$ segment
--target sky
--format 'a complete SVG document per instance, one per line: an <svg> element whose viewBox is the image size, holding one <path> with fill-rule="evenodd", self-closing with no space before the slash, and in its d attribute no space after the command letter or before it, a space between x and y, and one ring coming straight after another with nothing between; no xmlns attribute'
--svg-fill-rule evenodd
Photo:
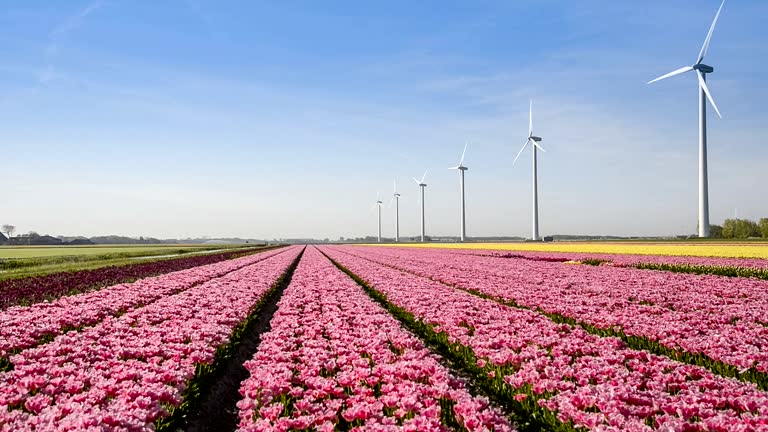
<svg viewBox="0 0 768 432"><path fill-rule="evenodd" d="M466 142L467 232L469 236L531 236L531 153L512 163L527 135L529 99L534 99L534 129L547 153L538 153L541 234L668 235L694 233L697 219L698 133L697 84L691 73L647 86L652 78L694 63L720 0L618 2L612 0L412 1L88 0L4 0L0 12L0 223L16 224L18 231L88 236L112 234L162 237L334 238L376 235L376 193L382 196L383 235L394 236L394 207L389 206L395 178L400 194L401 236L419 233L418 187L412 180L428 170L425 206L428 235L458 235L460 202L457 163ZM768 109L764 101L768 95L768 1L730 0L725 4L705 62L716 67L707 82L724 118L709 113L710 218L715 224L729 217L768 218Z"/></svg>

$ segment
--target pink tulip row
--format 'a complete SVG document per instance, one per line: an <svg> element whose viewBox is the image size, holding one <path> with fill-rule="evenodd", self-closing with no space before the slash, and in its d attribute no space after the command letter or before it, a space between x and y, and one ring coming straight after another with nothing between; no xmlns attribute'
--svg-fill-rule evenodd
<svg viewBox="0 0 768 432"><path fill-rule="evenodd" d="M476 249L442 249L447 253L466 255L505 257L517 257L525 259L549 261L579 261L587 259L593 259L602 260L618 266L628 266L645 263L654 264L671 264L716 267L737 267L759 269L768 269L768 259L748 258L697 257L693 256L648 255L562 252L512 251L486 250Z"/></svg>
<svg viewBox="0 0 768 432"><path fill-rule="evenodd" d="M522 260L508 260L421 250L380 248L349 248L343 249L378 262L393 266L458 287L514 302L519 305L566 317L604 329L620 330L626 335L646 338L668 348L695 354L700 353L744 371L751 368L763 373L768 371L768 281L660 272L650 272L636 269L586 266L569 266L556 263Z"/></svg>
<svg viewBox="0 0 768 432"><path fill-rule="evenodd" d="M198 284L215 279L233 271L253 264L284 252L284 248L244 257L139 280L132 283L116 285L99 290L71 296L63 297L51 302L43 302L24 307L18 306L0 311L0 358L6 358L11 354L33 346L45 337L55 337L70 329L93 325L107 318L147 305L164 297L182 292Z"/></svg>
<svg viewBox="0 0 768 432"><path fill-rule="evenodd" d="M512 431L509 422L483 399L470 396L418 339L402 329L397 321L367 297L358 285L313 248L306 251L278 305L278 309L271 322L271 331L263 336L255 358L245 364L251 375L242 385L240 392L244 397L237 405L240 411L240 431L335 430L343 424L370 431L443 431L453 429L443 421L449 408L457 422L470 431Z"/></svg>
<svg viewBox="0 0 768 432"><path fill-rule="evenodd" d="M97 326L59 336L51 342L25 351L12 357L15 368L11 371L0 374L0 431L34 430L39 431L125 431L154 430L153 423L182 402L182 395L197 366L212 363L217 349L227 343L231 333L298 256L301 248L294 247L272 258L255 263L177 294L165 297L145 307L131 311L118 318L108 317Z"/></svg>
<svg viewBox="0 0 768 432"><path fill-rule="evenodd" d="M444 332L450 342L469 347L478 359L478 366L483 367L498 380L498 385L517 393L516 400L538 399L538 405L554 412L559 420L593 430L607 431L630 430L750 431L768 429L768 393L760 391L752 384L719 377L702 368L673 361L667 358L628 348L618 339L591 335L579 327L555 323L537 312L502 305L428 279L404 272L346 253L344 248L323 248L324 252L387 296L389 302L410 312L420 321L436 326L434 332Z"/></svg>

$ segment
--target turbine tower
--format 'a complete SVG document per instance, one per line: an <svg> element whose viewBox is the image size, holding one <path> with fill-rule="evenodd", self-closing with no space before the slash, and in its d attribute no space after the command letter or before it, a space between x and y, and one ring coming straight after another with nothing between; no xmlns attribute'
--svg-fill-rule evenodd
<svg viewBox="0 0 768 432"><path fill-rule="evenodd" d="M420 188L420 194L421 216L421 242L425 242L425 208L424 199L425 189L428 185L424 182L427 174L428 169L422 177L420 181L414 177L413 179Z"/></svg>
<svg viewBox="0 0 768 432"><path fill-rule="evenodd" d="M465 155L468 143L466 143L463 151L458 165L448 169L458 170L460 174L460 181L461 203L461 224L460 241L463 242L466 240L466 223L465 200L465 185L464 180L465 172L469 168L463 165Z"/></svg>
<svg viewBox="0 0 768 432"><path fill-rule="evenodd" d="M717 12L694 65L681 68L652 80L648 84L691 71L696 71L698 82L699 122L699 185L698 233L699 237L709 237L710 233L709 215L708 192L707 145L706 101L708 99L718 116L722 117L713 99L706 83L706 75L714 71L713 67L702 63L707 53L716 24L725 2L724 0Z"/></svg>
<svg viewBox="0 0 768 432"><path fill-rule="evenodd" d="M378 241L380 244L382 240L381 231L381 210L382 202L380 199L380 195L381 194L377 193L377 197L375 205L377 209L377 213L378 235Z"/></svg>
<svg viewBox="0 0 768 432"><path fill-rule="evenodd" d="M396 212L395 225L395 241L399 243L399 198L401 195L397 192L397 188L396 179L394 181L394 193L389 205L391 207L394 200Z"/></svg>
<svg viewBox="0 0 768 432"><path fill-rule="evenodd" d="M526 141L518 153L513 162L513 166L528 144L531 144L532 152L532 174L533 178L532 182L533 208L532 240L539 241L538 201L537 172L537 149L547 152L538 143L543 139L533 135L532 116L532 98L529 107L529 133Z"/></svg>

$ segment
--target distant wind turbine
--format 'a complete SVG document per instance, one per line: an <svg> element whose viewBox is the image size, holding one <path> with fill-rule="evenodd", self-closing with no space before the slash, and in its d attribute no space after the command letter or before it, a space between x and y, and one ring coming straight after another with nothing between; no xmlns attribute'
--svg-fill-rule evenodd
<svg viewBox="0 0 768 432"><path fill-rule="evenodd" d="M466 223L465 200L465 193L464 172L469 168L463 165L463 164L468 143L466 143L463 151L458 165L454 167L448 168L454 170L458 170L460 174L460 181L461 203L461 224L460 241L464 242L466 239Z"/></svg>
<svg viewBox="0 0 768 432"><path fill-rule="evenodd" d="M539 240L538 202L537 175L537 149L547 152L538 143L543 139L533 135L532 112L532 98L529 107L529 133L526 141L518 153L513 162L513 166L528 144L531 144L532 152L532 174L533 178L532 182L533 206L533 215L532 240L536 241Z"/></svg>
<svg viewBox="0 0 768 432"><path fill-rule="evenodd" d="M382 240L381 231L381 207L383 202L382 202L380 198L380 195L377 191L377 197L375 205L377 210L377 214L378 234L378 241L380 244Z"/></svg>
<svg viewBox="0 0 768 432"><path fill-rule="evenodd" d="M709 100L718 116L722 117L713 99L706 83L706 75L714 71L713 67L702 63L707 53L716 24L725 2L724 0L717 12L695 63L691 66L687 66L661 76L649 82L649 84L674 76L695 70L698 82L699 116L699 188L698 233L699 237L709 237L710 233L708 193L707 146L706 100Z"/></svg>
<svg viewBox="0 0 768 432"><path fill-rule="evenodd" d="M401 196L397 191L397 184L395 178L394 183L394 193L389 205L391 207L394 200L396 212L395 225L395 241L399 243L399 197Z"/></svg>
<svg viewBox="0 0 768 432"><path fill-rule="evenodd" d="M425 206L424 201L425 189L428 184L424 183L428 170L427 170L422 177L420 181L414 177L413 179L420 188L420 194L421 216L421 242L425 242Z"/></svg>

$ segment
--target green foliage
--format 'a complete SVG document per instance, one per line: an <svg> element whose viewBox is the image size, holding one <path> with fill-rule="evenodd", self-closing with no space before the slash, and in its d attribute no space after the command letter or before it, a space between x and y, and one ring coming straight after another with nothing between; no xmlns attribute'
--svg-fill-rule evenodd
<svg viewBox="0 0 768 432"><path fill-rule="evenodd" d="M722 229L722 234L723 238L728 238L745 239L751 237L759 237L761 234L757 223L747 219L726 219L723 224Z"/></svg>
<svg viewBox="0 0 768 432"><path fill-rule="evenodd" d="M585 258L580 260L581 263L586 265L599 266L605 263L610 263L610 261L609 260L594 258Z"/></svg>
<svg viewBox="0 0 768 432"><path fill-rule="evenodd" d="M715 238L720 239L718 238L723 238L723 227L719 225L710 225L710 238Z"/></svg>
<svg viewBox="0 0 768 432"><path fill-rule="evenodd" d="M759 221L758 225L760 233L761 233L761 237L766 238L768 238L768 218L761 218Z"/></svg>

